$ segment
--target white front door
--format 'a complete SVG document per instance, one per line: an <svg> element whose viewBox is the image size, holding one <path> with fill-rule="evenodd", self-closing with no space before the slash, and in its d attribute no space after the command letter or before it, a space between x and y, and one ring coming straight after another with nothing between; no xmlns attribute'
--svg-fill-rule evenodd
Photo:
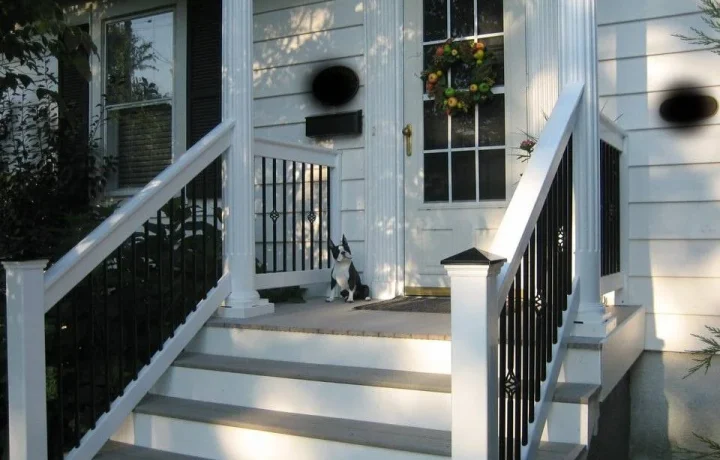
<svg viewBox="0 0 720 460"><path fill-rule="evenodd" d="M523 166L514 155L526 129L525 105L524 0L416 0L405 1L404 90L404 122L412 128L411 143L406 146L404 178L405 188L405 294L412 295L444 294L449 284L440 260L472 247L487 249L490 245ZM466 113L457 112L449 116L430 98L420 77L435 52L450 37L456 41L481 42L498 57L499 69L492 91L494 95L491 102L476 107ZM449 85L458 89L468 88L467 72L454 65L448 74Z"/></svg>

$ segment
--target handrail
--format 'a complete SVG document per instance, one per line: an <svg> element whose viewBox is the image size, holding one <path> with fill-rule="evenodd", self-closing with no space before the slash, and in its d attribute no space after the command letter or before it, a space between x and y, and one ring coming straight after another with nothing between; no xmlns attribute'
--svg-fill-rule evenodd
<svg viewBox="0 0 720 460"><path fill-rule="evenodd" d="M75 286L80 282L113 251L187 184L230 147L232 131L236 122L233 119L221 123L171 165L159 174L140 191L125 203L45 272L45 312L47 312Z"/></svg>
<svg viewBox="0 0 720 460"><path fill-rule="evenodd" d="M628 136L628 133L614 121L610 119L607 115L601 113L599 116L599 133L600 139L606 142L619 150L624 150L624 142Z"/></svg>
<svg viewBox="0 0 720 460"><path fill-rule="evenodd" d="M254 155L257 157L262 157L301 162L324 166L333 167L337 165L337 161L340 151L336 150L304 144L279 141L262 138L255 138L254 145Z"/></svg>
<svg viewBox="0 0 720 460"><path fill-rule="evenodd" d="M526 245L534 229L553 181L567 143L572 133L578 114L578 109L584 90L584 83L575 83L565 86L536 146L496 234L490 249L491 253L505 258L507 262L502 268L497 280L498 294L498 302L502 304L520 264Z"/></svg>

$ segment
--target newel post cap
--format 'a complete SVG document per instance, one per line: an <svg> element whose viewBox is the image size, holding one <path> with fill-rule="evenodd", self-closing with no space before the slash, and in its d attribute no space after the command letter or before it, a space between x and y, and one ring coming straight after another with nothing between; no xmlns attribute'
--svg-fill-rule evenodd
<svg viewBox="0 0 720 460"><path fill-rule="evenodd" d="M50 261L46 259L37 259L39 260L17 261L3 261L2 263L3 267L7 270L44 270Z"/></svg>
<svg viewBox="0 0 720 460"><path fill-rule="evenodd" d="M505 263L507 259L503 257L475 248L471 248L467 250L447 258L441 261L441 264L445 266L469 265L490 266L501 265Z"/></svg>

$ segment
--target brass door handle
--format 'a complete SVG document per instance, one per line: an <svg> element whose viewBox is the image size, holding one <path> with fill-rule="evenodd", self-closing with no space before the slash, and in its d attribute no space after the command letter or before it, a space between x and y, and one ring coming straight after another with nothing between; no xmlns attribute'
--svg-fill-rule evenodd
<svg viewBox="0 0 720 460"><path fill-rule="evenodd" d="M407 124L402 130L402 134L404 135L406 144L406 154L408 157L412 155L412 126L411 124Z"/></svg>

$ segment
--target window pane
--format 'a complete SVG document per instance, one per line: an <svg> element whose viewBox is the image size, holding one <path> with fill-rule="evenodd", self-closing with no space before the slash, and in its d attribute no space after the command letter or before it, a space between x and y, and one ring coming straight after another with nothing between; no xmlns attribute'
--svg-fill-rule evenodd
<svg viewBox="0 0 720 460"><path fill-rule="evenodd" d="M505 145L505 115L504 94L493 95L493 99L487 104L478 106L478 114L479 112L478 123L479 127L478 132L478 142L479 146L496 146Z"/></svg>
<svg viewBox="0 0 720 460"><path fill-rule="evenodd" d="M465 151L461 152L452 152L452 201L475 201L475 151Z"/></svg>
<svg viewBox="0 0 720 460"><path fill-rule="evenodd" d="M448 152L442 152L440 153L426 153L424 156L424 202L447 202L449 199L448 158Z"/></svg>
<svg viewBox="0 0 720 460"><path fill-rule="evenodd" d="M106 24L107 80L106 96L109 104L143 101L171 97L173 88L173 12L164 13Z"/></svg>
<svg viewBox="0 0 720 460"><path fill-rule="evenodd" d="M447 38L447 0L424 0L423 4L424 18L423 31L424 29L424 41L441 40Z"/></svg>
<svg viewBox="0 0 720 460"><path fill-rule="evenodd" d="M474 0L451 0L451 28L453 37L465 37L474 35L473 31L474 25Z"/></svg>
<svg viewBox="0 0 720 460"><path fill-rule="evenodd" d="M490 37L481 39L486 45L488 50L492 52L497 65L497 72L496 85L504 85L504 39L501 35L497 37Z"/></svg>
<svg viewBox="0 0 720 460"><path fill-rule="evenodd" d="M502 0L478 0L477 7L477 11L478 35L494 33L498 33L503 31L503 5Z"/></svg>
<svg viewBox="0 0 720 460"><path fill-rule="evenodd" d="M170 104L157 104L148 106L115 109L110 112L108 127L108 147L109 153L117 155L118 161L118 184L120 188L135 187L143 187L171 163L171 148L172 130L171 126L172 112Z"/></svg>
<svg viewBox="0 0 720 460"><path fill-rule="evenodd" d="M461 61L459 61L453 65L451 71L451 86L456 89L465 89L469 88L472 75L472 71L475 67L474 63L469 65Z"/></svg>
<svg viewBox="0 0 720 460"><path fill-rule="evenodd" d="M451 129L452 133L451 144L452 148L473 147L475 146L475 109L471 109L466 113L457 110L453 115Z"/></svg>
<svg viewBox="0 0 720 460"><path fill-rule="evenodd" d="M498 149L496 150L481 150L479 153L478 175L480 200L505 199L505 149Z"/></svg>
<svg viewBox="0 0 720 460"><path fill-rule="evenodd" d="M444 112L435 109L435 101L424 101L424 150L445 149L448 147L448 117Z"/></svg>

